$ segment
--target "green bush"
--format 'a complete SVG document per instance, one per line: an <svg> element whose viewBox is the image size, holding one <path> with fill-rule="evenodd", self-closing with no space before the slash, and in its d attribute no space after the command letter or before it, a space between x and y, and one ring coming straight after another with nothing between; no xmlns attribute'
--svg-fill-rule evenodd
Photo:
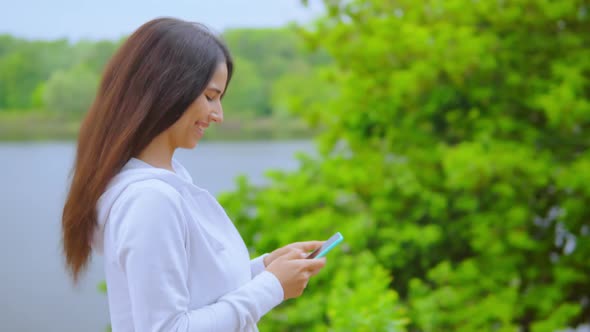
<svg viewBox="0 0 590 332"><path fill-rule="evenodd" d="M302 166L293 173L270 172L271 185L259 189L241 178L238 190L220 198L248 243L260 253L294 241L325 238L337 230L343 233L346 245L329 255L327 268L314 279L304 297L284 304L263 320L261 330L276 331L553 331L589 322L590 258L590 188L590 46L589 4L583 1L409 0L326 0L327 15L302 34L310 46L324 49L334 60L322 77L322 83L335 87L337 92L295 111L324 129L318 140L319 158L301 156Z"/></svg>

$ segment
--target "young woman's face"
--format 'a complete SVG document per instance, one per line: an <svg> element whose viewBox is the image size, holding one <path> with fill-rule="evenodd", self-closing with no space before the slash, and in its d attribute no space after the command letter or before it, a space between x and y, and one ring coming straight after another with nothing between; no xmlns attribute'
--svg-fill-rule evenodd
<svg viewBox="0 0 590 332"><path fill-rule="evenodd" d="M221 123L223 120L223 111L221 103L221 96L223 95L228 76L227 64L224 61L217 66L212 78L202 94L196 98L179 119L168 130L171 143L174 147L186 148L193 149L203 136L206 129L211 122Z"/></svg>

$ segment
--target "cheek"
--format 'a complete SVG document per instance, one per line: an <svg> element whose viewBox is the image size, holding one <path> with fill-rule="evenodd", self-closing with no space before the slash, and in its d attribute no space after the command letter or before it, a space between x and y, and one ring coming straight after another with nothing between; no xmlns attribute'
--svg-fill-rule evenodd
<svg viewBox="0 0 590 332"><path fill-rule="evenodd" d="M193 117L187 117L182 123L179 130L179 134L183 136L184 137L191 134L194 129L194 122Z"/></svg>
<svg viewBox="0 0 590 332"><path fill-rule="evenodd" d="M190 112L190 115L195 121L202 117L202 116L206 114L206 111L208 106L208 102L204 96L200 96L196 101L186 112Z"/></svg>
<svg viewBox="0 0 590 332"><path fill-rule="evenodd" d="M175 140L182 137L186 135L187 132L190 128L193 122L192 120L191 122L191 117L185 112L172 126L167 129L169 133Z"/></svg>
<svg viewBox="0 0 590 332"><path fill-rule="evenodd" d="M198 118L198 113L199 115L198 108L194 106L196 105L191 105L193 106L186 110L176 124L178 125L179 132L181 131L185 131L188 129L192 128L195 122Z"/></svg>

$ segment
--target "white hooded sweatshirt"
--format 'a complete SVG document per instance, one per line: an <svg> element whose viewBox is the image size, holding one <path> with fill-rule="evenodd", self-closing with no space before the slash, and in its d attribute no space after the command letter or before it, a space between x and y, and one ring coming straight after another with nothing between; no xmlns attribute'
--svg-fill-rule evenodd
<svg viewBox="0 0 590 332"><path fill-rule="evenodd" d="M262 256L250 261L248 250L237 230L215 198L206 191L195 186L189 174L177 161L173 160L174 172L152 166L133 157L111 182L97 204L99 226L94 234L93 249L104 256L108 301L113 332L198 331L258 331L256 324L263 315L282 302L284 294L281 284L273 274L265 270Z"/></svg>

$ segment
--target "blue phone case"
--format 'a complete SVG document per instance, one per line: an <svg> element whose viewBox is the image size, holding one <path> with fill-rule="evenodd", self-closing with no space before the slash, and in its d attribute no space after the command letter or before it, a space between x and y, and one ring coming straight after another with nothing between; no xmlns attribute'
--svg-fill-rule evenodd
<svg viewBox="0 0 590 332"><path fill-rule="evenodd" d="M315 259L323 257L330 251L335 247L342 242L344 238L343 237L340 233L341 232L337 232L337 233L333 235L331 239L328 240L328 242L332 240L332 238L336 237L333 241L333 242L329 244L327 248L322 249L318 255L313 259Z"/></svg>

